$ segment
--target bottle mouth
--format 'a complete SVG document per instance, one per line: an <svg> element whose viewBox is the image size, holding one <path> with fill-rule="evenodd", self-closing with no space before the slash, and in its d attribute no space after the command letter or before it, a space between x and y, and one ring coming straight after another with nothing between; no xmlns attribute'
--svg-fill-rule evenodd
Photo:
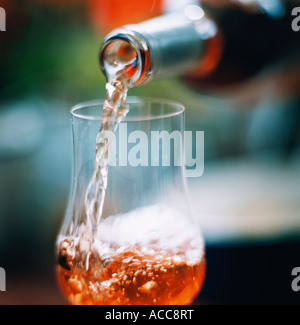
<svg viewBox="0 0 300 325"><path fill-rule="evenodd" d="M151 66L151 62L150 47L146 40L144 40L138 33L126 28L124 29L115 30L106 37L101 47L99 59L101 69L109 83L113 78L120 80L125 83L128 88L138 86L149 81Z"/></svg>

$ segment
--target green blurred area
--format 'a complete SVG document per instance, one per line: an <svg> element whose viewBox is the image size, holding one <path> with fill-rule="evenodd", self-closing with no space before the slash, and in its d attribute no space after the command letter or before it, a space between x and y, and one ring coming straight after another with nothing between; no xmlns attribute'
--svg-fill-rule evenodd
<svg viewBox="0 0 300 325"><path fill-rule="evenodd" d="M104 81L98 67L97 57L101 39L91 28L88 22L81 13L83 8L67 8L63 10L52 6L32 4L23 5L21 19L22 25L10 31L9 27L18 24L18 19L8 22L9 25L4 45L4 50L1 51L1 99L8 99L14 96L22 96L46 91L51 83L62 83L60 87L72 88L79 97L86 92L90 92L98 86L100 92Z"/></svg>

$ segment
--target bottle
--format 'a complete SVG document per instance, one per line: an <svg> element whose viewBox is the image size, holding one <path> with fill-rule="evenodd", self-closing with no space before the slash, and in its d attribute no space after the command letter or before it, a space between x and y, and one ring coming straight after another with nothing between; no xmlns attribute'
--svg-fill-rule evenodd
<svg viewBox="0 0 300 325"><path fill-rule="evenodd" d="M221 38L218 27L215 22L207 18L202 8L197 5L190 5L185 7L184 11L178 11L155 18L136 25L128 25L123 28L115 30L106 37L101 48L100 55L100 64L103 72L107 77L115 65L122 61L127 62L129 61L125 58L129 56L134 58L127 67L127 73L130 78L130 83L129 87L135 87L147 83L156 78L182 73L192 69L196 69L198 74L203 75L207 73L215 67L220 57L221 51Z"/></svg>
<svg viewBox="0 0 300 325"><path fill-rule="evenodd" d="M105 38L100 51L100 66L106 76L108 70L113 68L115 62L122 61L129 52L135 58L126 66L127 78L130 78L129 87L139 86L157 78L173 75L184 75L185 80L194 88L212 90L237 84L255 75L267 67L275 64L282 59L294 55L296 59L287 61L299 64L296 53L300 48L299 35L292 30L290 12L294 5L288 1L284 2L270 0L268 7L265 0L251 1L257 6L251 6L251 10L245 6L246 10L241 10L241 6L201 6L197 4L186 5L184 8L135 25L128 25L113 31Z"/></svg>

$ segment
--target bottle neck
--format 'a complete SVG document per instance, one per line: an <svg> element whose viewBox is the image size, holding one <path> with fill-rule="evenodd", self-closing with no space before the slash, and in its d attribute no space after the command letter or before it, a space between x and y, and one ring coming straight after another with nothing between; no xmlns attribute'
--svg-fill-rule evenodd
<svg viewBox="0 0 300 325"><path fill-rule="evenodd" d="M100 65L101 69L109 82L114 78L121 79L125 82L127 87L134 87L145 83L150 77L152 73L152 59L150 46L146 39L145 39L135 31L127 28L121 28L114 31L107 36L102 45L100 52Z"/></svg>
<svg viewBox="0 0 300 325"><path fill-rule="evenodd" d="M156 78L186 73L192 71L199 74L206 73L214 68L218 61L221 52L215 50L213 53L210 49L213 40L219 39L219 32L216 24L211 20L207 18L201 7L194 5L189 5L182 11L161 16L136 25L128 25L121 29L116 30L107 36L103 43L100 53L100 61L101 69L109 80L114 75L113 66L120 66L120 61L124 66L122 78L126 79L128 87L135 87L148 82ZM133 53L134 59L129 61L126 57L128 57L128 53ZM220 44L216 44L220 48Z"/></svg>

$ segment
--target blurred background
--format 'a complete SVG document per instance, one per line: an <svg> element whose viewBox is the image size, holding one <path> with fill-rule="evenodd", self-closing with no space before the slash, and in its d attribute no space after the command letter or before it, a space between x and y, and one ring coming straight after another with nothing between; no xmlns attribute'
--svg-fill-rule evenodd
<svg viewBox="0 0 300 325"><path fill-rule="evenodd" d="M203 5L212 6L223 25L227 34L238 33L240 43L226 49L225 54L233 60L227 70L214 72L221 78L208 78L198 82L192 79L175 77L151 82L147 85L130 90L129 95L166 98L181 102L186 106L186 131L205 131L205 171L202 177L188 180L191 203L204 235L207 248L207 273L205 285L195 303L200 304L296 304L300 302L300 295L291 289L292 269L300 265L300 101L299 36L291 27L292 17L289 11L283 24L269 28L263 17L270 21L280 14L280 1L231 1L205 0ZM0 32L0 266L7 271L7 292L0 292L0 304L66 304L56 285L54 275L54 242L63 219L70 187L72 155L70 108L79 102L104 97L105 80L99 68L98 55L102 39L110 30L128 23L136 23L163 13L178 2L174 0L126 0L0 0L0 6L6 10L6 32ZM258 52L254 52L242 46L243 42L249 43L249 36ZM255 30L255 37L250 32L254 27L254 22L262 22L259 35ZM300 6L299 1L286 1L291 6ZM281 40L290 40L288 45ZM262 52L265 56L261 63Z"/></svg>

